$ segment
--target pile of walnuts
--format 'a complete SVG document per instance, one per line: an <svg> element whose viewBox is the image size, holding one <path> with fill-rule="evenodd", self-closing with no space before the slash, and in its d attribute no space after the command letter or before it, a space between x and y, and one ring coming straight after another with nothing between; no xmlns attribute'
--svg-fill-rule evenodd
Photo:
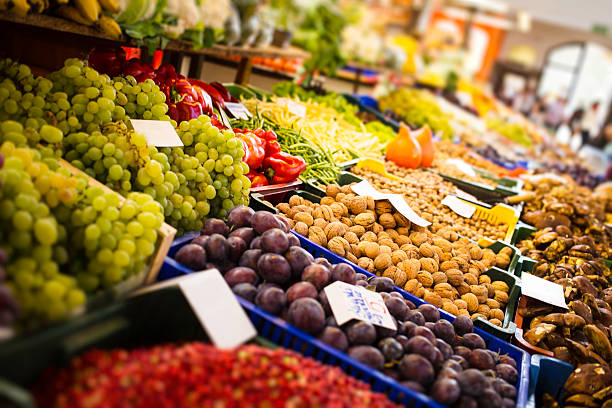
<svg viewBox="0 0 612 408"><path fill-rule="evenodd" d="M505 282L492 280L485 272L494 265L505 269L510 262L511 251L506 247L498 254L487 248L482 248L448 228L438 230L435 234L427 229L413 225L386 201L375 201L370 197L357 196L346 186L331 185L327 186L326 195L319 203L313 203L295 194L286 203L280 203L277 207L281 214L287 218L293 230L370 272L393 279L396 285L434 305L456 315L485 318L495 325L502 326L509 288Z"/></svg>
<svg viewBox="0 0 612 408"><path fill-rule="evenodd" d="M475 240L482 238L504 239L509 225L502 223L495 225L484 219L475 217L469 218L462 217L445 205L440 204L447 195L453 195L458 193L458 189L451 183L445 180L440 176L432 172L420 169L409 169L398 166L391 162L386 162L385 167L388 172L402 178L402 181L392 179L366 168L352 168L352 172L366 180L379 191L386 193L402 194L408 201L411 208L424 219L432 223L430 229L434 232L450 229L459 234Z"/></svg>

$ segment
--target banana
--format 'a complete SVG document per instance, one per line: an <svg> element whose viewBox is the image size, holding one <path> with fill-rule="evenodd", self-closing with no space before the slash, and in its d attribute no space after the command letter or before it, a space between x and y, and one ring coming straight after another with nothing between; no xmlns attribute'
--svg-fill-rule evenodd
<svg viewBox="0 0 612 408"><path fill-rule="evenodd" d="M94 22L97 21L101 11L101 7L97 0L74 0L73 2L76 8L86 19Z"/></svg>
<svg viewBox="0 0 612 408"><path fill-rule="evenodd" d="M121 29L117 22L111 17L105 15L101 15L98 21L98 25L103 32L114 39L119 39L122 33Z"/></svg>
<svg viewBox="0 0 612 408"><path fill-rule="evenodd" d="M0 11L8 11L12 12L24 18L30 9L30 5L28 4L27 0L0 0Z"/></svg>
<svg viewBox="0 0 612 408"><path fill-rule="evenodd" d="M30 11L34 13L41 14L50 7L49 1L47 0L28 0L28 2L30 6Z"/></svg>
<svg viewBox="0 0 612 408"><path fill-rule="evenodd" d="M68 5L61 5L56 11L58 15L65 18L76 22L85 25L89 25L87 26L93 25L94 21L88 19L81 14L75 7Z"/></svg>
<svg viewBox="0 0 612 408"><path fill-rule="evenodd" d="M99 0L99 2L102 8L112 14L115 14L119 12L119 0Z"/></svg>

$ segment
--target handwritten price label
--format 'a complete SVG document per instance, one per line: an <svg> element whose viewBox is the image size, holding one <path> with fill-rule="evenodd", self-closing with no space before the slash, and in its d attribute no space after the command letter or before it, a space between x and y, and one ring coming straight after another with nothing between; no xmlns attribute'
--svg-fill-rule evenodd
<svg viewBox="0 0 612 408"><path fill-rule="evenodd" d="M351 320L355 319L369 322L375 325L391 329L397 329L381 295L362 287L351 285L341 281L336 281L324 289L328 299L331 309L339 326Z"/></svg>

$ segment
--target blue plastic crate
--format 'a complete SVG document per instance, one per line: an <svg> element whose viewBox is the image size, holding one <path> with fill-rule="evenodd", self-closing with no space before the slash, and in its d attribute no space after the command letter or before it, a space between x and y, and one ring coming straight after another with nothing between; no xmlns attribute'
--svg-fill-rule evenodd
<svg viewBox="0 0 612 408"><path fill-rule="evenodd" d="M547 393L554 397L559 404L563 406L562 399L565 382L574 369L572 365L554 358L536 354L531 357L531 390L530 394L533 394L536 406L540 406L543 394Z"/></svg>
<svg viewBox="0 0 612 408"><path fill-rule="evenodd" d="M362 364L311 336L294 328L278 317L267 313L244 299L239 300L248 312L260 335L284 347L291 348L325 363L340 366L344 371L353 376L371 384L376 391L385 392L393 401L403 404L411 403L414 407L427 406L435 407L440 405L430 398L401 386L394 380ZM529 381L530 362L528 353L495 336L475 327L475 331L484 339L489 349L510 356L516 360L520 376L517 397L517 407L524 407L527 401ZM172 258L180 248L194 238L198 233L186 235L175 240L172 244L158 276L159 281L195 272L180 264ZM358 273L362 273L369 277L376 276L352 264L345 259L315 244L304 237L293 232L299 239L302 247L316 257L323 257L329 260L332 264L343 263L350 264ZM395 286L394 290L404 297L414 303L417 307L427 302ZM442 309L438 309L441 317L449 321L454 321L455 317ZM254 313L261 317L261 321L253 317Z"/></svg>

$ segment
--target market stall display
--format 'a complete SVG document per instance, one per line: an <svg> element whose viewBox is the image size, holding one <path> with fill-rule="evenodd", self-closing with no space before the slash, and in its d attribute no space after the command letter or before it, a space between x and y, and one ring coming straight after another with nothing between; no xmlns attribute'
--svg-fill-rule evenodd
<svg viewBox="0 0 612 408"><path fill-rule="evenodd" d="M536 406L608 407L612 400L612 249L612 189L577 155L560 146L544 127L509 108L461 73L421 75L416 87L383 69L376 88L366 95L336 93L322 75L333 75L350 53L371 65L381 56L372 30L361 39L355 25L364 9L334 2L217 1L0 0L0 33L17 32L0 50L0 376L0 405L18 397L41 406L319 406L526 407L534 397ZM248 83L253 61L290 69L296 81L255 81ZM240 61L236 83L201 67L204 54L227 66ZM217 332L236 324L250 332L225 348ZM48 44L50 56L36 55ZM553 382L549 365L560 374Z"/></svg>

